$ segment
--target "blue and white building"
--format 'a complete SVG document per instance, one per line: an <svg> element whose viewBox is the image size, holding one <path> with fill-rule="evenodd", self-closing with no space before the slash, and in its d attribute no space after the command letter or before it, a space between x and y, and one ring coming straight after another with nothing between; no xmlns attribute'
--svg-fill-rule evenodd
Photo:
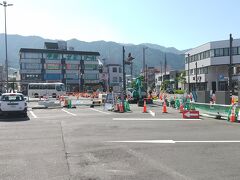
<svg viewBox="0 0 240 180"><path fill-rule="evenodd" d="M78 51L74 51L74 49L67 50L67 43L63 41L59 41L58 43L46 42L44 49L21 48L19 52L20 58L20 69L21 87L23 91L27 89L28 83L33 82L60 82L65 83L68 91L81 91L89 89L97 89L99 85L99 71L98 67L99 63L97 59L100 55L99 52Z"/></svg>
<svg viewBox="0 0 240 180"><path fill-rule="evenodd" d="M190 83L190 90L195 89L195 85L197 84L197 90L208 90L213 92L218 91L224 91L228 90L228 72L230 61L230 40L223 40L221 41L215 41L207 43L197 47L190 50L185 53L185 60L186 80L187 84ZM233 74L233 79L235 86L240 77L240 39L234 39L232 46L232 52ZM189 78L188 75L188 69L189 71ZM197 77L196 75L197 72Z"/></svg>

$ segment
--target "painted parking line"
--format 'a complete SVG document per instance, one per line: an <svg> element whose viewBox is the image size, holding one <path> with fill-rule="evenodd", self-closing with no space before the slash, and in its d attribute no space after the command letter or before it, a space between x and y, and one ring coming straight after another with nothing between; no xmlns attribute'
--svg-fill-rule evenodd
<svg viewBox="0 0 240 180"><path fill-rule="evenodd" d="M73 116L77 116L77 115L68 111L64 109L61 110Z"/></svg>
<svg viewBox="0 0 240 180"><path fill-rule="evenodd" d="M112 114L107 112L106 112L98 110L99 109L90 108L91 110L101 113L110 115L108 114Z"/></svg>
<svg viewBox="0 0 240 180"><path fill-rule="evenodd" d="M166 140L138 140L134 141L106 141L104 142L113 143L142 143L159 144L166 144L183 143L240 143L240 140L226 140L222 141L224 140L207 141L182 141Z"/></svg>
<svg viewBox="0 0 240 180"><path fill-rule="evenodd" d="M29 111L31 115L35 118L37 118L37 117L33 111L31 110Z"/></svg>
<svg viewBox="0 0 240 180"><path fill-rule="evenodd" d="M189 119L173 118L113 118L113 120L118 121L201 121L201 119Z"/></svg>

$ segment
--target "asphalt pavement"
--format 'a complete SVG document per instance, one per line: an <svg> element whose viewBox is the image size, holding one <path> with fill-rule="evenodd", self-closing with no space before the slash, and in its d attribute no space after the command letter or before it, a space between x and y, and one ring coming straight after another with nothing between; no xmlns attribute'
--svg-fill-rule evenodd
<svg viewBox="0 0 240 180"><path fill-rule="evenodd" d="M53 180L65 179L78 180L116 180L128 179L133 180L162 179L166 180L193 179L231 179L240 179L240 158L239 154L240 144L240 138L239 123L231 123L224 120L219 120L203 117L201 119L191 120L182 119L182 115L176 109L168 108L168 113L162 113L162 106L147 106L148 113L144 113L142 108L135 105L131 105L131 112L121 113L106 111L101 106L92 108L83 105L73 109L60 108L42 109L35 109L29 108L28 114L28 118L4 117L0 117L0 179L7 180L44 180L48 179Z"/></svg>

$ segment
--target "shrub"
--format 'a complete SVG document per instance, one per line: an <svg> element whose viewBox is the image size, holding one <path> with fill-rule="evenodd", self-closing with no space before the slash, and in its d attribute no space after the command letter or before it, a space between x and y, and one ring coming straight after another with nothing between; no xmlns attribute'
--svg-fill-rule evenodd
<svg viewBox="0 0 240 180"><path fill-rule="evenodd" d="M183 90L175 90L174 93L177 94L184 94L186 92Z"/></svg>

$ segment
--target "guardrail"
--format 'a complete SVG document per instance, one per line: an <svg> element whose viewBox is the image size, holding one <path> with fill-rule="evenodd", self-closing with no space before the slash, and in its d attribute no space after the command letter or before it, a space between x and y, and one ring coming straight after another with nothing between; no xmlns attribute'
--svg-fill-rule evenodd
<svg viewBox="0 0 240 180"><path fill-rule="evenodd" d="M201 114L205 114L209 115L214 116L217 118L225 117L227 118L232 107L236 105L230 105L214 104L203 103L191 102L186 102L186 105L190 107L190 108L194 108L200 112ZM236 107L239 111L239 107L236 106Z"/></svg>

